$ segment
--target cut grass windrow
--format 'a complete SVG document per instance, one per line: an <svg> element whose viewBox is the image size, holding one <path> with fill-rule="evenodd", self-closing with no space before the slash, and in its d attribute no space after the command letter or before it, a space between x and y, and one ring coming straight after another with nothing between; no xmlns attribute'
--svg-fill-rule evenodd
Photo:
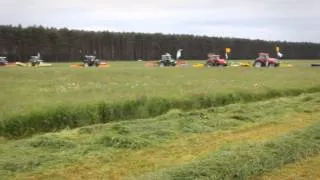
<svg viewBox="0 0 320 180"><path fill-rule="evenodd" d="M0 136L11 138L16 138L28 136L39 133L48 132L52 132L66 128L75 128L93 124L124 120L154 117L165 113L172 109L190 110L221 106L239 102L251 102L286 96L296 96L305 93L311 93L320 92L320 86L314 86L316 87L305 89L295 89L277 90L269 89L262 93L240 92L226 94L208 95L198 95L183 99L175 99L153 98L149 99L144 97L136 100L132 100L114 104L110 104L103 102L93 105L87 105L75 107L68 106L55 108L44 111L27 114L16 116L0 121Z"/></svg>
<svg viewBox="0 0 320 180"><path fill-rule="evenodd" d="M39 174L32 175L27 177L31 179L45 179L49 178L64 179L112 179L116 180L124 179L129 176L138 176L145 173L180 164L187 163L199 157L203 157L227 144L263 141L303 128L310 125L315 122L315 118L309 114L295 114L295 115L287 117L283 120L280 119L272 122L261 123L250 125L231 131L221 131L213 133L204 133L184 135L179 136L177 139L169 143L161 144L157 146L129 152L124 154L111 162L106 162L95 159L88 159L83 163L79 163L59 169L55 169L51 171Z"/></svg>
<svg viewBox="0 0 320 180"><path fill-rule="evenodd" d="M260 143L252 143L226 147L205 157L184 165L161 171L143 177L140 179L164 179L168 180L173 179L177 180L181 179L185 180L192 179L211 179L215 180L226 179L247 179L253 176L259 175L277 168L280 168L287 164L292 163L316 154L320 152L320 123L316 123L308 127L275 139Z"/></svg>
<svg viewBox="0 0 320 180"><path fill-rule="evenodd" d="M152 159L153 153L163 148L167 152L171 152L176 157L180 157L180 154L192 152L207 152L200 149L207 149L205 145L209 142L214 144L216 139L220 142L218 133L226 132L225 136L230 135L227 132L241 132L245 134L245 131L259 129L263 132L267 131L268 136L273 137L270 133L274 132L285 133L287 130L301 128L313 121L319 117L320 103L320 93L314 93L310 94L305 94L295 97L286 97L250 103L238 103L225 106L184 112L180 110L172 110L164 115L153 118L115 122L103 124L99 124L70 130L66 129L60 132L48 133L18 140L0 139L0 151L2 155L0 159L0 173L5 177L24 173L35 174L52 169L58 169L72 165L83 167L82 162L86 165L81 172L88 172L89 168L98 169L103 166L112 169L113 163L119 163L121 167L105 174L115 175L121 171L135 174L140 172L149 171L154 165L144 166L144 163L150 165L141 158L141 160L132 161L128 159L133 152L141 151L151 155L147 159ZM170 154L164 154L164 163L159 157L159 161L155 162L156 167L166 167L167 157L171 157ZM170 147L184 151L172 151L166 148L165 144L173 143L178 145ZM123 163L128 161L133 165L142 167L144 168L138 169L127 166ZM276 129L271 127L264 130L259 128L271 125L282 126ZM142 149L155 149L149 153ZM92 162L98 162L99 166L97 167ZM260 136L254 133L254 137L260 137ZM221 138L221 143L224 143L223 138ZM117 176L110 178L115 179ZM137 162L141 162L140 166Z"/></svg>
<svg viewBox="0 0 320 180"><path fill-rule="evenodd" d="M258 177L254 177L250 180L272 180L276 179L283 180L293 180L291 179L298 180L308 179L313 180L320 179L320 173L319 169L320 163L320 154L318 154L318 155L310 157L300 162L289 164L284 166L283 168L275 170L269 173L263 174L262 176Z"/></svg>

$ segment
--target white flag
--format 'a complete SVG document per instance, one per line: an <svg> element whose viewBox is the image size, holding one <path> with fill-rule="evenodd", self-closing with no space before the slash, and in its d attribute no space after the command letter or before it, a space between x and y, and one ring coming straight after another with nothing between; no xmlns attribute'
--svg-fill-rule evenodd
<svg viewBox="0 0 320 180"><path fill-rule="evenodd" d="M180 53L184 50L180 49L177 51L176 58L177 60L181 57L182 53Z"/></svg>
<svg viewBox="0 0 320 180"><path fill-rule="evenodd" d="M283 56L283 54L279 52L278 51L277 56L280 58L284 57Z"/></svg>

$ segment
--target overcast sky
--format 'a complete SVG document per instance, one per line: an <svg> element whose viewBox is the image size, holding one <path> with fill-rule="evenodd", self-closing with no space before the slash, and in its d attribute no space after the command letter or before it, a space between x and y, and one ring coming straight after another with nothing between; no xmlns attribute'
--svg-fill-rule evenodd
<svg viewBox="0 0 320 180"><path fill-rule="evenodd" d="M74 29L95 30L104 30L126 32L155 32L181 34L192 34L213 36L234 37L271 40L303 41L320 42L320 0L0 0L0 24L4 25L11 24L15 25L22 24L23 26L34 25L40 25L54 27L65 27Z"/></svg>

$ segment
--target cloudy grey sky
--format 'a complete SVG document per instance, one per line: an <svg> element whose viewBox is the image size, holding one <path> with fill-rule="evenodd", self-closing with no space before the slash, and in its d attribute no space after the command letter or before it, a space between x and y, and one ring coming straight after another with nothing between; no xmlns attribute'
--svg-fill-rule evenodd
<svg viewBox="0 0 320 180"><path fill-rule="evenodd" d="M74 29L95 30L104 30L126 32L155 32L181 34L191 34L215 36L222 36L271 40L303 41L320 42L320 0L0 0L0 24L4 25L9 24L15 25L20 24L24 26L31 25L40 25L54 27L66 27Z"/></svg>

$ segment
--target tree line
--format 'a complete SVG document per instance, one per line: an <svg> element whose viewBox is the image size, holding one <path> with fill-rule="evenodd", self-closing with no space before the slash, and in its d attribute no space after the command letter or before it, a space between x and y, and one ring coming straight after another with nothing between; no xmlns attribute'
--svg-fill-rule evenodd
<svg viewBox="0 0 320 180"><path fill-rule="evenodd" d="M230 38L186 35L170 34L152 33L141 33L121 32L72 30L65 28L60 29L54 28L47 28L40 26L23 27L21 26L2 25L0 28L0 56L7 56L10 61L27 61L30 55L36 55L39 51L43 60L59 62L66 61L79 61L80 56L84 54L95 54L99 59L110 60L135 60L139 59L148 60L154 60L159 59L161 55L168 52L174 55L178 49L184 49L182 58L187 59L206 59L209 52L212 52L223 55L226 47L233 49L230 55L230 59L251 59L256 57L258 52L269 52L272 56L276 56L275 46L279 46L283 54L285 59L313 59L320 58L320 44L304 42L268 41L243 39L239 38Z"/></svg>

